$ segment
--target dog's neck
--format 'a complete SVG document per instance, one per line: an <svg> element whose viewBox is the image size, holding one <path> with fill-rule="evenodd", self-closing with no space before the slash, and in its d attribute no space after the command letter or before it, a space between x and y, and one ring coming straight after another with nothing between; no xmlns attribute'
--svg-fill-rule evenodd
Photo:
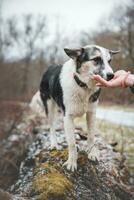
<svg viewBox="0 0 134 200"><path fill-rule="evenodd" d="M76 72L76 62L73 60L72 59L68 60L68 61L64 63L64 70L65 68L64 73L67 74L68 74L68 78L70 78L72 77L73 81L81 88L86 89L84 90L89 89L93 89L93 91L96 86L95 87L95 83L94 79L93 81L91 77L87 76L82 77L79 73ZM71 77L70 76L70 74L72 74Z"/></svg>
<svg viewBox="0 0 134 200"><path fill-rule="evenodd" d="M82 77L81 78L77 72L75 72L73 76L74 79L78 86L84 89L94 90L96 87L95 81L93 80L92 79L92 78L87 77L87 81L86 78L84 82L84 79Z"/></svg>
<svg viewBox="0 0 134 200"><path fill-rule="evenodd" d="M80 80L79 78L75 73L74 75L74 79L78 85L82 88L87 89L88 88L87 84Z"/></svg>

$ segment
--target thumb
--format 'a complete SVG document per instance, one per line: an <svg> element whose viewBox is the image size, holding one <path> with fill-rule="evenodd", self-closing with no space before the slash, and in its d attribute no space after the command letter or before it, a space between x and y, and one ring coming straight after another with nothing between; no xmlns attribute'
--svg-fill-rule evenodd
<svg viewBox="0 0 134 200"><path fill-rule="evenodd" d="M96 86L102 87L106 87L100 83L97 83Z"/></svg>

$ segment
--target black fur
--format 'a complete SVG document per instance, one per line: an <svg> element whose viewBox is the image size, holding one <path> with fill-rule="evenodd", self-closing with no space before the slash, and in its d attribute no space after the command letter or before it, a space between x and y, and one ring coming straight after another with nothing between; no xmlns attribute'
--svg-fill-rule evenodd
<svg viewBox="0 0 134 200"><path fill-rule="evenodd" d="M48 69L44 74L40 84L40 90L41 98L45 107L46 114L48 114L48 110L47 101L48 99L53 98L58 105L63 111L65 114L65 107L63 103L63 93L62 88L60 82L60 74L62 69L62 65L53 65L48 68Z"/></svg>
<svg viewBox="0 0 134 200"><path fill-rule="evenodd" d="M77 57L76 62L76 70L78 74L79 72L80 67L81 68L82 63L88 61L89 60L89 56L87 51L84 49L82 49L81 55Z"/></svg>
<svg viewBox="0 0 134 200"><path fill-rule="evenodd" d="M87 61L91 60L91 57L95 55L96 51L100 51L98 48L94 47L92 49L88 49L82 48L81 53L81 55L77 57L76 62L76 67L77 65L76 69L77 73L79 73L79 69L81 68L82 63Z"/></svg>
<svg viewBox="0 0 134 200"><path fill-rule="evenodd" d="M94 94L93 93L89 99L89 102L93 102L97 101L97 100L99 97L101 92L101 88L99 88Z"/></svg>
<svg viewBox="0 0 134 200"><path fill-rule="evenodd" d="M86 84L87 83L82 82L76 74L75 73L74 78L77 84L81 87L86 88L84 89L88 88Z"/></svg>

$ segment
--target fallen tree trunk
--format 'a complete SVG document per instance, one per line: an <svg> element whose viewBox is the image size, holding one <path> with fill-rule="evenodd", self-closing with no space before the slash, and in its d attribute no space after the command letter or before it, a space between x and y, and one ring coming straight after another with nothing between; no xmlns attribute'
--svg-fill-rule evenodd
<svg viewBox="0 0 134 200"><path fill-rule="evenodd" d="M58 132L57 134L58 140L61 146L61 150L49 150L49 133L39 133L35 142L31 146L26 160L22 163L20 171L20 177L18 181L11 190L16 195L25 199L31 199L46 200L44 199L53 200L72 200L70 199L83 200L128 200L134 199L134 191L132 187L129 182L129 174L124 162L126 160L118 153L113 151L112 146L105 144L105 142L99 139L98 142L98 146L100 150L101 157L99 162L92 162L88 160L87 155L83 150L86 145L86 141L81 141L77 135L77 144L79 149L78 166L78 170L73 173L67 170L63 167L63 163L66 161L68 153L64 136L64 132Z"/></svg>
<svg viewBox="0 0 134 200"><path fill-rule="evenodd" d="M112 146L104 142L100 137L96 137L96 143L100 151L100 162L95 162L89 161L85 150L87 145L86 137L81 137L81 133L77 133L82 131L77 129L76 133L77 146L79 150L78 163L78 170L73 173L67 170L63 167L63 163L67 160L68 154L67 146L63 129L57 129L57 138L61 148L60 150L50 150L49 129L43 126L44 120L28 113L23 118L19 125L13 130L13 134L3 143L1 143L2 147L5 148L1 154L3 164L0 165L2 170L4 166L6 166L5 171L9 171L11 168L16 169L16 173L19 175L15 184L13 184L7 192L0 190L0 200L6 199L15 200L134 200L134 189L129 180L129 173L125 164L125 159L119 153L114 151ZM33 138L33 133L36 134ZM17 163L19 159L19 164Z"/></svg>

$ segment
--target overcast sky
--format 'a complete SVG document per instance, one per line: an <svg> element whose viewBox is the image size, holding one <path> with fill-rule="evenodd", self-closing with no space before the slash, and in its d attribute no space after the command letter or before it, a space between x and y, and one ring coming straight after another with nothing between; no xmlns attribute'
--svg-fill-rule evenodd
<svg viewBox="0 0 134 200"><path fill-rule="evenodd" d="M107 17L111 12L114 7L118 4L125 4L130 0L73 0L0 0L0 2L3 1L2 8L2 14L4 18L8 18L12 16L18 16L22 16L23 14L27 14L40 15L38 14L46 15L49 23L47 23L49 33L47 39L45 45L55 42L55 37L57 29L60 36L61 43L63 37L69 38L69 43L64 45L71 47L75 47L79 45L79 33L83 31L87 32L91 32L95 29L99 29L101 27L97 25L101 19ZM8 59L19 56L18 49L14 48L6 54ZM62 50L62 44L58 41L56 41L60 47ZM100 23L103 25L103 21ZM42 43L39 45L43 45ZM21 25L21 20L20 23Z"/></svg>
<svg viewBox="0 0 134 200"><path fill-rule="evenodd" d="M50 17L54 15L56 16L60 16L60 25L69 30L81 30L79 31L93 29L97 27L97 24L101 17L109 14L115 4L120 3L125 3L125 0L72 0L3 0L3 13L4 17L8 17L12 15L21 15L26 13L39 14L44 14ZM53 27L53 22L52 25Z"/></svg>

